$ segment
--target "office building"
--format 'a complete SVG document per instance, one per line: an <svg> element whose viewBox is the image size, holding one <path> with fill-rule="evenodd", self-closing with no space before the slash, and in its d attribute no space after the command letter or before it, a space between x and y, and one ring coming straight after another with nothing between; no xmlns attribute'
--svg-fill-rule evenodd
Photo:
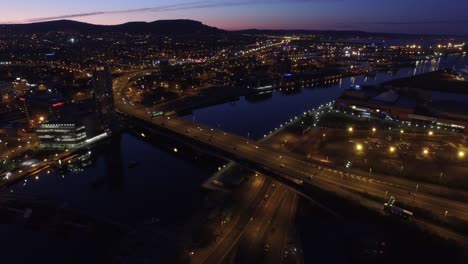
<svg viewBox="0 0 468 264"><path fill-rule="evenodd" d="M87 138L85 126L80 124L68 123L48 123L39 125L36 129L36 134L40 141L40 148L45 149L77 149L85 146Z"/></svg>
<svg viewBox="0 0 468 264"><path fill-rule="evenodd" d="M95 103L97 117L100 123L102 130L109 130L111 126L113 120L115 116L115 110L113 93L112 84L112 79L111 72L108 65L99 65L94 67L93 75L93 79L94 87L93 96Z"/></svg>

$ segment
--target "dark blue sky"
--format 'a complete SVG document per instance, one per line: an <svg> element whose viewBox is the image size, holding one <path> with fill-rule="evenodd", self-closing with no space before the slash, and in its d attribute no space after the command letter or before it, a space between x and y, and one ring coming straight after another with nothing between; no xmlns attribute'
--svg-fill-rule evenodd
<svg viewBox="0 0 468 264"><path fill-rule="evenodd" d="M130 21L151 21L161 19L168 19L185 18L198 20L207 24L225 29L259 28L264 29L317 29L360 30L380 32L420 33L441 34L455 34L468 35L468 0L203 0L99 0L82 0L78 1L58 0L14 0L2 5L0 12L0 23L30 22L60 19L70 19L101 24L115 24Z"/></svg>

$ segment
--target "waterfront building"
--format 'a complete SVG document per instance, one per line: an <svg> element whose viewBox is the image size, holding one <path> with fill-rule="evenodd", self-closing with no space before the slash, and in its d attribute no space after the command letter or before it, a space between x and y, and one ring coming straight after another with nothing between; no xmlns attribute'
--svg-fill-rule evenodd
<svg viewBox="0 0 468 264"><path fill-rule="evenodd" d="M48 123L39 125L36 129L36 134L40 141L40 148L45 149L77 149L85 146L87 138L85 126L80 124L74 123Z"/></svg>

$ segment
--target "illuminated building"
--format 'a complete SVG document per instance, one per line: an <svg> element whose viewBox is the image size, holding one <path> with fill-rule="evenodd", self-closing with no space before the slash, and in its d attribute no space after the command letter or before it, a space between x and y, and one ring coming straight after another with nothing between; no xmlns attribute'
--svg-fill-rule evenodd
<svg viewBox="0 0 468 264"><path fill-rule="evenodd" d="M40 148L45 149L76 149L85 146L87 138L85 126L80 124L68 123L48 123L39 125L36 129L36 134L40 141Z"/></svg>
<svg viewBox="0 0 468 264"><path fill-rule="evenodd" d="M19 108L26 116L29 124L30 121L30 117L28 104L25 97L20 97L19 100Z"/></svg>

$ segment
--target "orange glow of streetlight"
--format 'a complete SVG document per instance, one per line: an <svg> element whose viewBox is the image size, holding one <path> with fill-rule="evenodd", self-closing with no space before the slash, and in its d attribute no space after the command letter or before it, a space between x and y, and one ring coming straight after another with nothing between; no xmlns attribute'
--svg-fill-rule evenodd
<svg viewBox="0 0 468 264"><path fill-rule="evenodd" d="M426 157L429 153L429 150L426 148L424 150L423 148L423 153Z"/></svg>
<svg viewBox="0 0 468 264"><path fill-rule="evenodd" d="M393 146L392 145L389 149L390 153L394 153L396 150L397 149Z"/></svg>
<svg viewBox="0 0 468 264"><path fill-rule="evenodd" d="M434 134L433 131L429 131L428 134L430 136L432 136Z"/></svg>
<svg viewBox="0 0 468 264"><path fill-rule="evenodd" d="M354 129L353 127L349 127L348 130L349 133L351 133L355 130Z"/></svg>
<svg viewBox="0 0 468 264"><path fill-rule="evenodd" d="M465 157L465 152L463 151L459 151L458 153L458 157L461 158L461 159Z"/></svg>
<svg viewBox="0 0 468 264"><path fill-rule="evenodd" d="M373 131L375 133L377 130L374 126L372 129L372 133Z"/></svg>
<svg viewBox="0 0 468 264"><path fill-rule="evenodd" d="M362 151L363 149L363 145L361 144L356 144L356 150L358 151Z"/></svg>

